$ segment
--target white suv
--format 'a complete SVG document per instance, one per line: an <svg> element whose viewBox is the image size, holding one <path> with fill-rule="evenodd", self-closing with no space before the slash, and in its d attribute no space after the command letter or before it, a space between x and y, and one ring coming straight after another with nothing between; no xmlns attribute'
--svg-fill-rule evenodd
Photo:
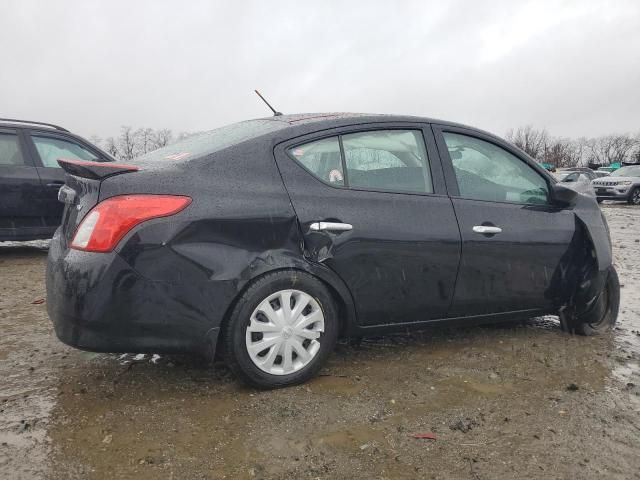
<svg viewBox="0 0 640 480"><path fill-rule="evenodd" d="M605 200L625 200L634 205L640 205L640 165L629 165L618 169L609 176L594 180L592 184L595 190L598 202Z"/></svg>

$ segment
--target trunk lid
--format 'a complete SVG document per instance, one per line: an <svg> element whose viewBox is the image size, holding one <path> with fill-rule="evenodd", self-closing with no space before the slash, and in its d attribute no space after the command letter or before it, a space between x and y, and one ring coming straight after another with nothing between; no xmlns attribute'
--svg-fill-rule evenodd
<svg viewBox="0 0 640 480"><path fill-rule="evenodd" d="M88 162L84 161L60 159L58 163L66 173L65 183L58 193L58 200L65 204L61 226L65 247L70 243L79 224L86 215L99 202L100 187L103 180L116 175L138 171L138 167L110 162Z"/></svg>

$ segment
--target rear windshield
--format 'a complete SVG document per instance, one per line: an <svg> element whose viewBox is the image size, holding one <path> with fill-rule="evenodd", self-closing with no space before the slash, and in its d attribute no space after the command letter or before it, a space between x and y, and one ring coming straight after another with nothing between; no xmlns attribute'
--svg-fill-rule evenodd
<svg viewBox="0 0 640 480"><path fill-rule="evenodd" d="M137 157L132 163L176 162L205 156L251 139L285 128L288 123L270 120L250 120L229 125L213 130L197 134L162 148Z"/></svg>

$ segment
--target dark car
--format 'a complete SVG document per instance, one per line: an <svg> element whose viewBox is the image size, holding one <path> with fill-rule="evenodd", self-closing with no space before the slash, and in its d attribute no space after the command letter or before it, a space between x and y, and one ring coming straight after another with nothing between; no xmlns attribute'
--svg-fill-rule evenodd
<svg viewBox="0 0 640 480"><path fill-rule="evenodd" d="M233 370L245 381L257 387L278 387L304 381L319 371L340 336L360 336L444 324L470 324L521 319L546 314L561 314L563 328L588 335L610 329L617 317L620 289L612 262L608 227L594 199L563 186L524 153L491 134L460 125L415 117L347 114L287 115L248 121L215 130L140 157L130 165L60 161L69 176L59 196L66 205L63 223L50 244L47 274L47 307L58 337L67 344L86 350L113 352L222 352Z"/></svg>
<svg viewBox="0 0 640 480"><path fill-rule="evenodd" d="M633 205L640 205L640 165L627 165L620 168L605 178L599 178L593 181L592 184L595 190L598 202L605 200L621 200Z"/></svg>
<svg viewBox="0 0 640 480"><path fill-rule="evenodd" d="M65 173L56 162L60 157L90 161L114 161L109 155L82 138L61 127L51 124L10 119L0 119L0 241L50 238L60 224L64 205L57 201L58 191L64 182Z"/></svg>

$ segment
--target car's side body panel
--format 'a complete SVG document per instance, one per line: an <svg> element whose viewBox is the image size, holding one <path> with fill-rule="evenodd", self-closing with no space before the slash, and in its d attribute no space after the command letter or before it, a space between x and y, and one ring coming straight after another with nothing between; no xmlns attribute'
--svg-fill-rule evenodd
<svg viewBox="0 0 640 480"><path fill-rule="evenodd" d="M462 260L451 314L456 315L506 312L527 309L537 309L544 310L553 307L552 282L556 269L561 268L561 260L569 248L575 229L574 214L559 209L510 204L503 204L456 198L453 202L462 233ZM473 226L491 223L502 228L502 233L494 236L487 236L473 232Z"/></svg>
<svg viewBox="0 0 640 480"><path fill-rule="evenodd" d="M561 260L569 247L575 231L574 215L571 211L552 205L541 205L471 199L460 196L452 162L443 138L443 132L465 135L488 142L510 153L532 168L548 181L549 191L552 181L548 173L535 162L523 157L507 143L493 137L469 129L434 125L433 128L446 174L446 179L460 227L462 239L462 260L451 312L452 316L501 313L521 310L544 311L554 307L553 282L555 271L561 267ZM485 235L474 232L474 227L488 225L500 227L502 232L495 235Z"/></svg>
<svg viewBox="0 0 640 480"><path fill-rule="evenodd" d="M101 184L99 200L133 192L189 195L194 200L187 209L174 217L146 222L130 233L112 254L86 254L64 248L69 240L58 234L53 240L48 272L48 306L51 318L67 318L66 322L53 322L59 335L72 340L79 348L118 351L129 351L140 336L146 338L137 350L188 351L206 351L214 342L221 323L237 298L250 281L265 273L280 269L303 270L318 276L334 289L344 301L345 324L355 315L348 291L330 270L310 264L303 259L297 221L273 159L271 142L266 139L255 144L237 146L196 161L177 163L167 160L167 164L105 179ZM78 255L104 258L103 263L78 261ZM114 343L103 332L112 327L119 340ZM74 187L82 199L81 191L90 187L89 180ZM79 224L88 209L69 221L74 225ZM157 323L165 327L149 334ZM75 205L70 205L66 212L75 210ZM75 285L75 289L65 289L65 285Z"/></svg>
<svg viewBox="0 0 640 480"><path fill-rule="evenodd" d="M59 231L51 245L47 275L48 310L58 334L65 342L85 349L108 351L207 351L215 341L219 328L251 281L274 270L306 271L322 279L337 297L345 333L360 334L441 323L472 323L523 317L570 300L563 282L578 282L555 264L550 285L560 287L552 302L532 298L543 291L523 292L525 281L504 288L517 288L528 308L514 302L488 313L479 304L466 310L452 308L461 251L459 223L468 222L464 206L455 197L454 185L446 181L448 165L437 150L428 120L405 117L347 116L310 121L310 117L275 119L288 127L204 156L177 160L175 155L166 156L166 163L140 164L140 170L92 183L71 176L68 183L79 196L66 209L65 236ZM432 168L434 194L405 194L334 188L317 180L285 154L286 147L306 139L333 135L337 132L380 128L383 124L423 129ZM109 255L68 250L67 244L76 226L98 200L131 193L189 195L194 202L176 216L148 221L133 229ZM551 269L552 258L571 266L576 263L568 244L582 245L586 235L577 236L577 217L590 233L601 271L611 263L606 257L608 239L598 209L580 202L559 221L559 238L543 223L543 212L526 209L511 216L544 229L546 236L538 251L513 250L506 256L515 262L520 253L535 263L535 255L542 254L542 269ZM311 233L310 222L334 220L352 223L355 229L347 234ZM468 261L476 270L488 262L483 245L477 244L475 254L486 257ZM478 299L479 292L468 282L463 292ZM542 252L543 244L551 245L553 253ZM457 203L462 215L456 218L453 204ZM493 253L500 253L498 246L488 246ZM513 237L511 243L525 240Z"/></svg>
<svg viewBox="0 0 640 480"><path fill-rule="evenodd" d="M535 205L471 200L460 197L452 162L443 137L443 132L461 133L490 142L514 155L546 179L550 191L557 180L536 162L514 146L490 134L465 127L433 124L433 130L441 157L447 185L456 211L462 235L462 259L452 311L453 315L467 315L472 312L488 314L526 309L531 312L555 312L569 305L582 304L586 310L595 302L597 295L602 290L607 273L612 263L610 240L604 218L592 196L577 193L575 206ZM475 234L471 228L484 223L505 227L501 234L491 237Z"/></svg>
<svg viewBox="0 0 640 480"><path fill-rule="evenodd" d="M417 123L386 123L382 123L344 127L301 137L279 144L274 152L278 165L300 223L305 258L310 262L324 264L336 273L349 288L358 312L358 325L362 327L437 319L446 317L452 299L460 253L459 231L450 201L445 192L438 158L428 125ZM286 153L287 149L322 138L362 131L389 130L394 128L424 130L435 189L433 194L415 194L334 187L317 179ZM341 222L352 225L353 229L346 232L314 231L309 227L316 222Z"/></svg>

